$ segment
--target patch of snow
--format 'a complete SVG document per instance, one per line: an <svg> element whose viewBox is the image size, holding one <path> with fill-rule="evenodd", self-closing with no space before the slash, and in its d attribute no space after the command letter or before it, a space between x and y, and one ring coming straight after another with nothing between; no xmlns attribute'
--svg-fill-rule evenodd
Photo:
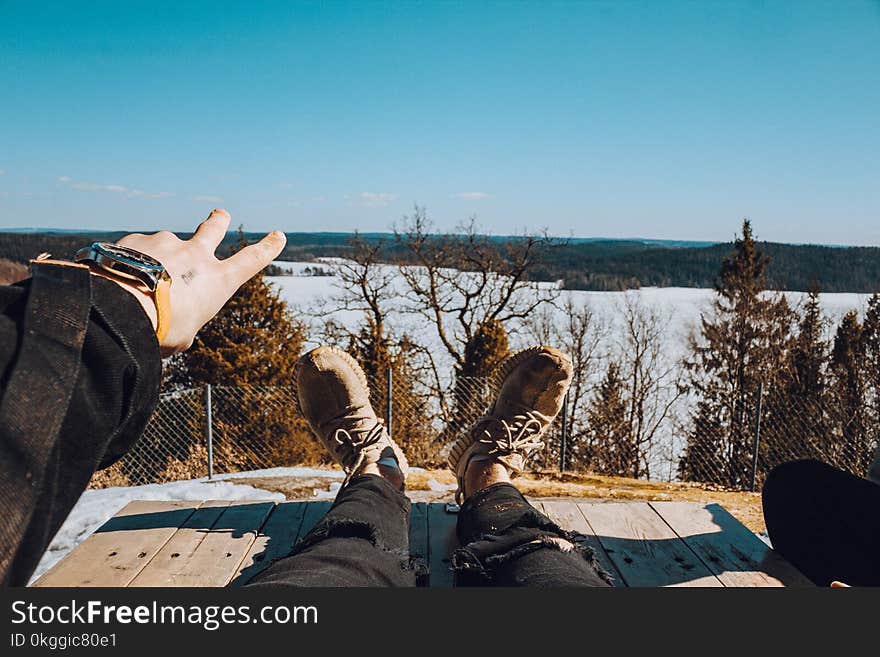
<svg viewBox="0 0 880 657"><path fill-rule="evenodd" d="M768 534L766 530L755 534L761 540L769 547L773 547L770 539Z"/></svg>
<svg viewBox="0 0 880 657"><path fill-rule="evenodd" d="M31 582L51 567L131 501L138 500L204 500L211 499L234 500L263 500L284 501L284 495L248 486L225 482L210 482L203 480L185 480L161 484L153 484L130 487L115 487L85 491L58 532L38 565Z"/></svg>
<svg viewBox="0 0 880 657"><path fill-rule="evenodd" d="M345 473L340 470L333 470L303 467L278 467L273 468L215 475L213 480L224 480L261 477L306 477L317 478L322 477L338 479L344 479ZM202 478L196 481L207 481L207 478Z"/></svg>
<svg viewBox="0 0 880 657"><path fill-rule="evenodd" d="M341 488L341 482L332 482L329 486L327 490L318 489L314 489L314 497L318 500L334 500Z"/></svg>
<svg viewBox="0 0 880 657"><path fill-rule="evenodd" d="M448 484L444 484L439 482L434 478L430 478L427 482L427 486L431 491L440 492L452 491L457 489L457 483Z"/></svg>

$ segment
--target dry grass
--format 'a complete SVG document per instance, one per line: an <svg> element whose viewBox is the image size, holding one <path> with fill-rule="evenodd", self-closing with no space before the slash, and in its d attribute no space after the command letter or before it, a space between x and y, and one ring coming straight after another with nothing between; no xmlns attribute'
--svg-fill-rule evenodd
<svg viewBox="0 0 880 657"><path fill-rule="evenodd" d="M651 482L633 479L586 474L560 474L547 472L530 474L515 480L517 487L527 496L537 498L574 498L580 501L596 502L609 501L688 501L706 503L719 503L752 531L759 532L765 529L759 493L730 491L709 486L690 483ZM322 478L264 477L230 480L235 483L246 484L283 494L290 500L313 499L315 489L327 489L330 480ZM414 501L440 502L453 500L453 491L432 491L429 482L451 485L456 481L449 470L417 470L411 473L407 483L408 493Z"/></svg>

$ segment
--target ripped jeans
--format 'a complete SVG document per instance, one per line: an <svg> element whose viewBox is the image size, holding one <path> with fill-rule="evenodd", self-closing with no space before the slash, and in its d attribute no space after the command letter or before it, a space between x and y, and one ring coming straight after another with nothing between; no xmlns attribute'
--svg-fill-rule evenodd
<svg viewBox="0 0 880 657"><path fill-rule="evenodd" d="M414 586L424 564L414 563L408 552L410 500L383 478L375 475L364 475L353 480L340 493L328 513L294 548L291 554L276 561L253 578L246 586L277 587ZM457 529L460 546L450 557L458 586L600 587L612 585L610 576L600 568L590 547L583 544L580 535L563 530L531 506L517 489L509 484L495 484L473 495L463 505L458 516Z"/></svg>

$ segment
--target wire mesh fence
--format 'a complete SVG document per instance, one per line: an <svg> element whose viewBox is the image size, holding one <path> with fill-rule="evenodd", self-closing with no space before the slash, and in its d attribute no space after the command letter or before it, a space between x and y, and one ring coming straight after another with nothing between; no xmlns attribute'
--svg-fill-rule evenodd
<svg viewBox="0 0 880 657"><path fill-rule="evenodd" d="M761 387L723 403L708 404L687 396L677 397L657 423L649 426L633 404L597 405L598 390L585 390L577 400L567 396L563 410L544 436L545 447L531 458L533 469L591 473L665 481L693 481L736 490L758 490L772 467L797 458L816 458L861 476L868 470L880 437L880 426L869 409L853 408L829 396L802 396ZM238 386L208 386L165 393L142 436L122 460L95 475L91 486L137 485L288 466L328 463L326 451L319 445L295 407L292 387ZM496 392L488 378L461 377L445 388L423 381L388 375L369 380L371 403L413 465L436 468L445 462L445 449L462 432L468 431L488 407Z"/></svg>

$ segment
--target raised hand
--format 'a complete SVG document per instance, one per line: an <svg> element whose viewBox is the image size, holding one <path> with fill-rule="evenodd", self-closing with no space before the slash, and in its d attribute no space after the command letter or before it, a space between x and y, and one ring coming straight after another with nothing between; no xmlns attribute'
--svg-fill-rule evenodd
<svg viewBox="0 0 880 657"><path fill-rule="evenodd" d="M191 240L181 240L171 232L163 231L148 235L135 233L125 236L118 243L154 257L164 265L172 280L170 292L171 310L170 329L159 347L163 357L185 350L191 345L198 331L217 313L240 286L266 266L282 252L286 242L285 235L279 231L273 231L254 244L246 247L226 260L218 260L214 254L229 228L231 217L225 210L216 209L199 225ZM157 313L153 299L146 291L136 285L112 278L138 299L155 327L157 320Z"/></svg>

